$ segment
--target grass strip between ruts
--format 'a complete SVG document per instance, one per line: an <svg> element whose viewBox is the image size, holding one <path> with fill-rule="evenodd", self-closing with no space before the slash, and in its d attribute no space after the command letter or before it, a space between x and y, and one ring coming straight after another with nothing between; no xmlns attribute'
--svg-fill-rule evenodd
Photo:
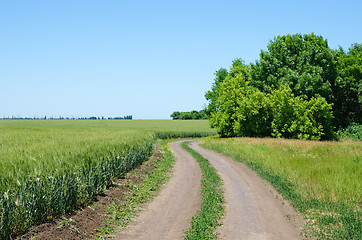
<svg viewBox="0 0 362 240"><path fill-rule="evenodd" d="M208 160L203 157L198 153L193 150L188 146L189 142L184 142L180 145L190 153L197 161L201 169L202 175L201 184L201 188L202 204L201 208L197 213L192 219L190 228L186 232L185 239L216 239L217 235L214 231L216 227L222 225L219 221L223 215L225 210L224 207L224 199L222 187L222 182L219 175L217 174L216 169L211 166Z"/></svg>

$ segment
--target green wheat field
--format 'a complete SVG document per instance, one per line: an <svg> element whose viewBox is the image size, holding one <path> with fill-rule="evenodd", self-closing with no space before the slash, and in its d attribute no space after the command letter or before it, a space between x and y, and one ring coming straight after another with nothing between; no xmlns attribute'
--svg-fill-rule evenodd
<svg viewBox="0 0 362 240"><path fill-rule="evenodd" d="M137 120L0 120L0 127L0 239L6 239L22 232L32 225L61 216L92 201L93 197L102 192L111 184L113 179L122 177L133 168L149 158L153 148L156 138L187 137L201 137L215 134L214 130L210 128L207 121Z"/></svg>

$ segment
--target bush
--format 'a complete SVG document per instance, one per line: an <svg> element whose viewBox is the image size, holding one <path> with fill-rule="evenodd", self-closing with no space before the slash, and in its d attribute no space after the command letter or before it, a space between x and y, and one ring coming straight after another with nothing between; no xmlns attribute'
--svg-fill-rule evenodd
<svg viewBox="0 0 362 240"><path fill-rule="evenodd" d="M270 123L272 119L271 112L271 107L269 101L268 96L266 96L258 90L249 91L249 90L244 97L239 99L239 107L235 110L237 118L234 125L233 129L236 136L242 136L249 137L253 136L256 137L271 136L271 127Z"/></svg>
<svg viewBox="0 0 362 240"><path fill-rule="evenodd" d="M344 129L340 129L337 133L337 138L340 140L346 139L350 139L356 141L361 141L362 139L362 125L357 123L351 123L348 127Z"/></svg>
<svg viewBox="0 0 362 240"><path fill-rule="evenodd" d="M264 137L268 136L301 139L309 139L313 140L328 139L334 138L333 128L331 127L333 117L331 104L327 103L326 99L322 97L313 97L307 101L299 96L295 97L291 90L288 86L284 86L269 93L264 93L249 84L247 77L243 74L239 74L234 77L228 76L220 86L217 104L219 109L212 113L210 118L211 124L217 128L217 132L223 137Z"/></svg>
<svg viewBox="0 0 362 240"><path fill-rule="evenodd" d="M333 116L331 111L332 107L323 97L313 97L308 101L298 97L294 97L289 88L285 88L281 90L276 90L269 94L270 107L272 112L272 120L271 124L272 132L272 136L277 137L318 140L323 139L331 139L335 136L331 127Z"/></svg>

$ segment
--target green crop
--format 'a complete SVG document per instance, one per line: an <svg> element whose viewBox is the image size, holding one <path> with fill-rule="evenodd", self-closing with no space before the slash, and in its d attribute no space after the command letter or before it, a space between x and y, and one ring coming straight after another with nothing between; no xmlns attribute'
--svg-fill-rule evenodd
<svg viewBox="0 0 362 240"><path fill-rule="evenodd" d="M135 131L123 132L80 132L76 133L65 131L55 131L47 129L47 131L33 132L29 133L19 132L11 139L8 134L2 134L7 137L0 142L13 142L13 148L2 149L1 160L2 165L0 187L2 193L0 197L1 239L5 239L24 230L33 224L43 222L63 215L91 201L95 195L104 191L112 182L113 178L121 177L131 169L148 158L153 146L153 137L149 134L142 134ZM25 146L20 144L25 140ZM15 156L18 158L8 159Z"/></svg>
<svg viewBox="0 0 362 240"><path fill-rule="evenodd" d="M48 221L72 211L91 202L97 194L102 193L112 182L116 178L121 178L130 170L150 157L156 137L163 138L174 136L183 137L196 136L200 132L205 132L212 135L214 131L209 127L207 121L184 121L110 120L84 120L0 120L0 239L9 239L23 232L32 225Z"/></svg>

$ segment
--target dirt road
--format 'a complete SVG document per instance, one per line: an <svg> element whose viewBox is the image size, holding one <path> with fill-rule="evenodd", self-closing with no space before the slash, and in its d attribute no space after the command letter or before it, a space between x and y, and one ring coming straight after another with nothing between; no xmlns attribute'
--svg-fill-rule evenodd
<svg viewBox="0 0 362 240"><path fill-rule="evenodd" d="M258 177L256 173L237 161L214 152L200 147L198 142L192 142L189 146L209 160L212 165L217 169L224 183L224 192L226 203L226 215L223 220L223 224L218 230L220 239L279 239L301 239L300 234L300 223L294 211L286 201L282 201L282 197L265 181Z"/></svg>
<svg viewBox="0 0 362 240"><path fill-rule="evenodd" d="M228 240L285 239L289 240L300 239L300 222L297 221L296 214L286 201L282 201L282 197L265 181L259 178L257 174L239 162L212 151L201 148L197 142L192 142L189 146L209 160L212 165L217 169L224 183L224 192L226 203L226 214L222 221L223 225L218 228L219 238ZM175 155L176 162L173 175L157 197L152 201L132 224L116 235L116 239L151 239L164 240L183 239L184 231L189 228L189 222L201 205L200 192L200 181L201 177L200 170L196 162L187 151L181 148L180 142L172 142L170 146Z"/></svg>
<svg viewBox="0 0 362 240"><path fill-rule="evenodd" d="M180 146L180 142L173 142L169 145L175 156L175 164L172 175L169 181L163 188L155 199L149 203L139 215L134 222L120 232L116 234L116 239L135 239L154 240L171 239L169 240L183 239L184 231L189 228L191 219L194 216L201 205L200 187L201 181L201 171L196 161Z"/></svg>

